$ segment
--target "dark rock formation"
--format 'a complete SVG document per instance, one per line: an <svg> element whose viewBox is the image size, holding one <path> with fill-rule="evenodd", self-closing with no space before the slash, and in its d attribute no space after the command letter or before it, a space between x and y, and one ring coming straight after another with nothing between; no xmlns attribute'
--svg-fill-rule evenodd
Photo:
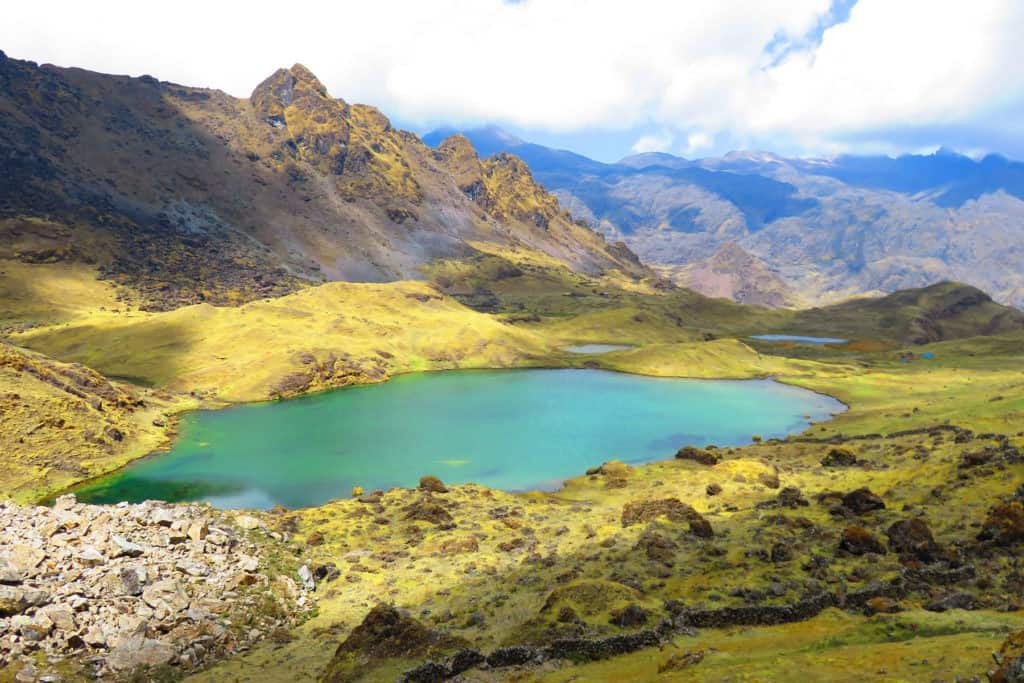
<svg viewBox="0 0 1024 683"><path fill-rule="evenodd" d="M695 535L702 538L709 538L713 536L713 530L709 522L692 507L674 498L631 502L624 506L621 517L622 526L626 527L643 522L652 521L660 517L664 517L674 522L688 522L691 532Z"/></svg>
<svg viewBox="0 0 1024 683"><path fill-rule="evenodd" d="M885 509L885 502L878 496L865 487L850 492L843 496L842 501L842 507L856 515L863 515L876 510Z"/></svg>
<svg viewBox="0 0 1024 683"><path fill-rule="evenodd" d="M854 526L850 526L845 529L839 544L839 548L854 555L861 555L869 553L882 554L886 553L885 545L867 530L862 527Z"/></svg>
<svg viewBox="0 0 1024 683"><path fill-rule="evenodd" d="M834 447L829 450L825 457L821 460L821 464L826 467L849 467L857 464L857 459L855 454L850 449L843 447Z"/></svg>
<svg viewBox="0 0 1024 683"><path fill-rule="evenodd" d="M684 446L678 450L675 456L676 459L689 460L704 465L712 466L718 463L720 459L718 455L710 451L692 446Z"/></svg>

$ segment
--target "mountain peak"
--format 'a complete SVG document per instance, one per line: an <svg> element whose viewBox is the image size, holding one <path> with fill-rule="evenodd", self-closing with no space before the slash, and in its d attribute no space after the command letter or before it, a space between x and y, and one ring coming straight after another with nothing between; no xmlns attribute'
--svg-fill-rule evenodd
<svg viewBox="0 0 1024 683"><path fill-rule="evenodd" d="M955 150L942 144L934 153L934 156L941 157L955 157L959 158L964 156Z"/></svg>
<svg viewBox="0 0 1024 683"><path fill-rule="evenodd" d="M460 133L453 133L442 140L436 146L437 151L448 156L467 156L471 155L475 158L477 154L472 142L464 135Z"/></svg>
<svg viewBox="0 0 1024 683"><path fill-rule="evenodd" d="M309 69L300 63L296 63L289 69L281 68L277 70L257 86L250 97L251 104L267 118L281 118L285 109L300 98L310 96L317 99L330 99L325 86Z"/></svg>
<svg viewBox="0 0 1024 683"><path fill-rule="evenodd" d="M300 63L296 63L289 69L289 73L299 82L307 84L317 92L326 97L328 96L326 88L310 69Z"/></svg>

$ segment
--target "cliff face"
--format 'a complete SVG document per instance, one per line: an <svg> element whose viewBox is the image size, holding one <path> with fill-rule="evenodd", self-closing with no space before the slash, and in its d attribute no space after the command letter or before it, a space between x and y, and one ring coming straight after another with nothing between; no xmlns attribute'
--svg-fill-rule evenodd
<svg viewBox="0 0 1024 683"><path fill-rule="evenodd" d="M668 266L663 268L676 282L708 296L729 298L741 303L760 305L775 308L796 306L801 300L786 284L780 276L759 259L753 256L734 243L725 243L718 251L708 258L679 267Z"/></svg>
<svg viewBox="0 0 1024 683"><path fill-rule="evenodd" d="M137 292L148 308L168 308L200 301L231 303L287 293L307 284L328 280L383 281L422 277L418 267L436 258L472 255L474 242L488 243L491 250L516 247L537 250L578 271L594 274L617 268L639 277L650 273L592 231L571 223L551 196L537 186L523 164L509 157L481 162L471 147L462 150L463 163L486 189L486 200L474 196L474 190L439 153L424 146L414 134L394 129L378 110L331 97L321 82L302 64L277 71L257 87L247 101L223 93L161 82L149 76L131 79L2 58L0 68L0 237L14 236L29 221L46 220L54 236L45 253L19 253L20 259L96 263L102 274Z"/></svg>

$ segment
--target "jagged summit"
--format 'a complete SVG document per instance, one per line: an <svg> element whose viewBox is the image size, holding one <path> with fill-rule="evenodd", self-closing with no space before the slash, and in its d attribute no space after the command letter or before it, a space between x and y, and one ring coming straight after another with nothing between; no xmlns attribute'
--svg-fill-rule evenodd
<svg viewBox="0 0 1024 683"><path fill-rule="evenodd" d="M306 67L299 63L295 63L290 69L280 68L258 85L253 92L250 98L253 104L258 110L266 112L270 115L278 115L283 108L291 105L295 98L305 95L312 95L325 99L330 99L326 88L318 78Z"/></svg>

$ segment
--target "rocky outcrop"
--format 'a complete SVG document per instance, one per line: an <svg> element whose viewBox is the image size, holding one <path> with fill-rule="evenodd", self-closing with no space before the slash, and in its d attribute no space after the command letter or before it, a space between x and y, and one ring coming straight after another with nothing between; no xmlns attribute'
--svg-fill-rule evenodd
<svg viewBox="0 0 1024 683"><path fill-rule="evenodd" d="M673 498L656 500L628 502L623 508L621 516L621 523L624 528L639 523L652 521L662 517L674 522L688 522L691 533L701 538L711 538L714 534L711 525L706 519L691 506Z"/></svg>
<svg viewBox="0 0 1024 683"><path fill-rule="evenodd" d="M659 270L668 273L675 282L710 297L731 299L737 302L774 308L793 307L802 301L797 291L783 280L778 273L762 260L754 256L735 243L726 242L713 254L703 259L680 266L667 266Z"/></svg>
<svg viewBox="0 0 1024 683"><path fill-rule="evenodd" d="M993 658L998 667L986 673L990 683L1024 683L1024 630L1018 630L1008 635L998 652L993 654Z"/></svg>
<svg viewBox="0 0 1024 683"><path fill-rule="evenodd" d="M720 458L717 454L711 451L693 446L684 446L678 450L674 457L677 459L693 461L703 465L713 466L719 462Z"/></svg>
<svg viewBox="0 0 1024 683"><path fill-rule="evenodd" d="M186 672L198 669L249 646L274 630L292 623L308 600L302 588L287 576L270 577L261 558L276 541L258 528L246 534L226 516L203 505L168 505L151 502L109 507L78 504L73 496L62 496L52 508L0 504L0 526L5 530L0 556L0 665L29 661L37 653L87 664L89 676L127 677L166 666Z"/></svg>
<svg viewBox="0 0 1024 683"><path fill-rule="evenodd" d="M437 649L453 649L461 644L459 640L428 628L406 613L390 605L380 603L370 610L361 622L338 647L333 658L321 678L321 683L341 683L358 679L363 666L373 661L399 657L406 658L426 655ZM428 666L406 679L412 681L425 681L440 680L446 677L437 675L442 668Z"/></svg>
<svg viewBox="0 0 1024 683"><path fill-rule="evenodd" d="M850 492L844 495L842 499L842 507L846 510L855 515L865 515L873 511L885 508L885 503L880 497L872 492L868 488L864 487Z"/></svg>
<svg viewBox="0 0 1024 683"><path fill-rule="evenodd" d="M1016 499L1005 504L999 505L994 508L986 519L979 535L979 539L993 542L998 545L1010 546L1024 542L1024 502Z"/></svg>

